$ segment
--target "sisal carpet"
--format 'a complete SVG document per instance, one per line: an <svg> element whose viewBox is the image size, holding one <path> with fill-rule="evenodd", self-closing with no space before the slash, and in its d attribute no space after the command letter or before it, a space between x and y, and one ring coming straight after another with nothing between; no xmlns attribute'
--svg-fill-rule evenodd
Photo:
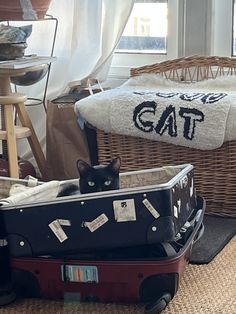
<svg viewBox="0 0 236 314"><path fill-rule="evenodd" d="M162 313L167 314L236 314L236 248L236 237L234 237L216 257L212 262L206 265L188 265L180 282L179 290L174 298ZM138 314L144 313L144 306L139 304L102 304L80 303L65 303L62 301L52 301L36 299L21 299L6 307L0 308L0 314L81 314L79 313L87 314Z"/></svg>

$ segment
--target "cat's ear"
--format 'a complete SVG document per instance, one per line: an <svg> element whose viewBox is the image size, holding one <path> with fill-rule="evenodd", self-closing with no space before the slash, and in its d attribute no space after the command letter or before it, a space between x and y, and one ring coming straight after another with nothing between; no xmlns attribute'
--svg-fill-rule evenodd
<svg viewBox="0 0 236 314"><path fill-rule="evenodd" d="M84 161L82 160L78 160L77 162L77 166L80 176L83 175L89 171L92 167Z"/></svg>
<svg viewBox="0 0 236 314"><path fill-rule="evenodd" d="M114 173L118 174L120 169L121 164L121 160L120 157L117 157L113 159L108 166Z"/></svg>

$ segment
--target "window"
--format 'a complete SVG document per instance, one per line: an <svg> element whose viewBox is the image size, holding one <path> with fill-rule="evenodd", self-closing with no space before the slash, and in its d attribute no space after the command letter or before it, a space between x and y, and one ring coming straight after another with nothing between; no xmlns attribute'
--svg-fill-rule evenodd
<svg viewBox="0 0 236 314"><path fill-rule="evenodd" d="M136 0L133 9L126 26L116 51L118 52L135 53L135 52L146 53L150 52L155 53L160 53L165 54L167 47L167 26L168 22L167 17L167 0L161 1L144 1Z"/></svg>
<svg viewBox="0 0 236 314"><path fill-rule="evenodd" d="M178 53L180 39L182 35L182 31L180 31L181 23L177 23L179 19L182 20L182 10L181 10L184 0L136 0L122 37L118 45L113 58L109 77L129 77L129 72L131 67L137 67L146 64L150 64L177 57Z"/></svg>
<svg viewBox="0 0 236 314"><path fill-rule="evenodd" d="M151 0L137 0L135 4L129 20L112 61L111 70L109 74L112 76L128 77L130 72L130 68L137 67L176 58L182 56L188 56L196 54L205 55L236 56L236 0ZM146 13L152 11L150 15Z"/></svg>

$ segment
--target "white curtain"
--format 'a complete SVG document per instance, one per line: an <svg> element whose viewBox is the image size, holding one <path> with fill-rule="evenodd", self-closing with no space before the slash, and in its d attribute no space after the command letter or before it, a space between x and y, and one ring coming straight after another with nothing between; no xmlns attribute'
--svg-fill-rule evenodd
<svg viewBox="0 0 236 314"><path fill-rule="evenodd" d="M55 45L54 54L58 59L52 63L47 94L47 99L51 100L64 92L66 87L69 82L83 79L89 77L98 79L102 81L106 80L113 53L116 46L121 36L133 6L135 0L52 0L48 13L58 19L58 27ZM52 40L55 28L55 20L33 22L33 31L27 42L28 42L27 54L35 53L39 55L50 55L52 44ZM46 115L42 105L39 106L27 107L37 134L45 152L46 136ZM41 80L39 83L26 87L18 87L18 91L26 93L27 96L36 97L42 97L45 84L45 80ZM33 161L31 152L27 143L22 141L18 144L18 149L21 157Z"/></svg>

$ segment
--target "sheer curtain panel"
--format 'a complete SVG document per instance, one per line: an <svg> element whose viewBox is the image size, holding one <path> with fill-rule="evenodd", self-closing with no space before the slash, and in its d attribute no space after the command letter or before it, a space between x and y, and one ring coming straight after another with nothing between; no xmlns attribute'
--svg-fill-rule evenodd
<svg viewBox="0 0 236 314"><path fill-rule="evenodd" d="M50 14L58 19L58 27L55 45L54 54L58 59L52 64L47 95L47 99L52 99L63 93L69 82L80 80L90 77L105 81L112 59L113 53L120 38L132 9L134 0L61 0L52 0L48 12ZM49 55L52 41L53 29L47 22L34 22L32 34L28 41L28 45L27 54L34 53L41 55ZM28 109L34 126L45 152L46 134L46 115L42 106L28 107ZM42 81L29 87L19 87L19 92L24 92L27 96L36 97L41 97L44 89L44 83ZM33 162L31 152L28 147L24 142L20 142L19 148L20 156Z"/></svg>

